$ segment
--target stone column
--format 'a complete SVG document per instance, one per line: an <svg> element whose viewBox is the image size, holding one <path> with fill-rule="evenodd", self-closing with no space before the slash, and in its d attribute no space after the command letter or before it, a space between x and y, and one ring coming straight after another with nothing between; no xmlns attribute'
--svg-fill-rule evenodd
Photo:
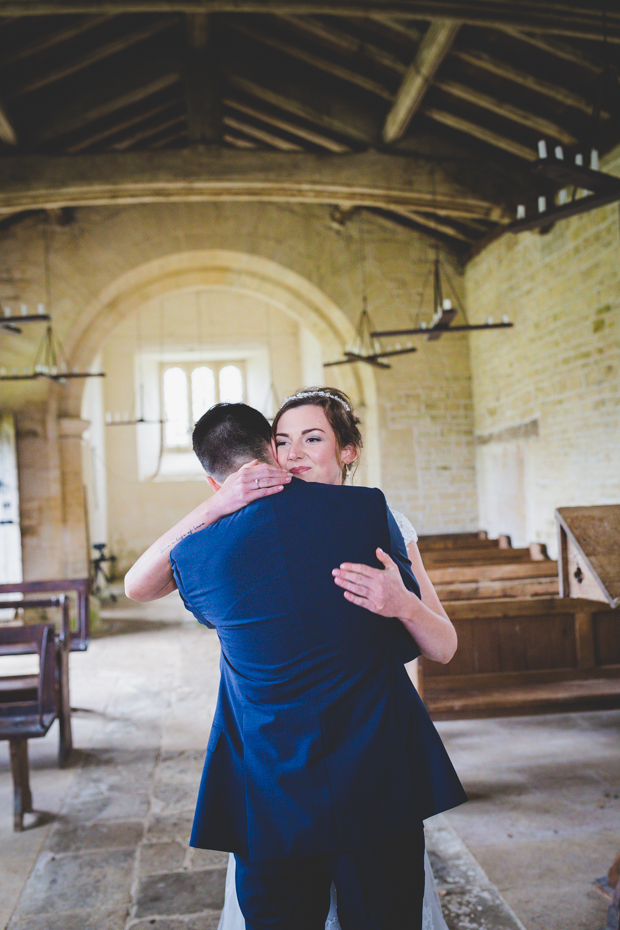
<svg viewBox="0 0 620 930"><path fill-rule="evenodd" d="M86 527L86 507L82 471L82 435L89 426L89 421L80 418L62 417L58 419L58 428L61 474L61 492L63 523L63 577L74 578L88 576L89 560L88 541Z"/></svg>

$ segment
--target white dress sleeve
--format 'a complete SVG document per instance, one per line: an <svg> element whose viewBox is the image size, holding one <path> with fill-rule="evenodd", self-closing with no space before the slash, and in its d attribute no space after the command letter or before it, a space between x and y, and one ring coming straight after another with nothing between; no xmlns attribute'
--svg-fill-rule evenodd
<svg viewBox="0 0 620 930"><path fill-rule="evenodd" d="M417 542L418 538L418 534L408 518L398 511L392 510L392 514L403 536L406 547L412 542Z"/></svg>

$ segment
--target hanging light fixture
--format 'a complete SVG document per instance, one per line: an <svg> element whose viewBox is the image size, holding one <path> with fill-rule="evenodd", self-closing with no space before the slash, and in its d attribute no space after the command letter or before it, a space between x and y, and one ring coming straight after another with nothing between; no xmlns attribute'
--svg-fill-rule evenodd
<svg viewBox="0 0 620 930"><path fill-rule="evenodd" d="M33 380L44 378L64 384L70 379L96 377L104 377L104 372L79 371L76 366L70 371L67 359L61 344L54 334L51 323L47 327L39 345L32 367L23 369L21 374L15 367L12 373L7 373L6 368L0 368L0 381L12 381ZM27 321L31 322L45 320L50 322L51 316L45 312L44 304L39 304L37 315L28 314L26 305L22 305L22 315L18 318L12 318L9 310L7 326L7 307L4 311L5 315L0 321L7 328L20 332L19 326L13 325L13 320L18 320L20 324ZM44 269L46 306L51 309L51 289L49 263L49 250L48 227L44 228Z"/></svg>
<svg viewBox="0 0 620 930"><path fill-rule="evenodd" d="M0 381L34 380L44 378L62 383L66 383L70 379L96 377L104 377L104 372L96 372L80 371L76 368L70 370L61 345L54 333L51 325L48 325L40 343L31 369L25 368L21 374L15 368L11 374L7 373L5 368L0 368Z"/></svg>
<svg viewBox="0 0 620 930"><path fill-rule="evenodd" d="M28 308L26 304L21 304L21 312L19 316L13 317L11 308L7 305L2 308L4 316L0 316L0 328L20 335L22 331L22 324L37 322L48 322L51 318L46 312L43 304L39 302L36 314L29 313Z"/></svg>
<svg viewBox="0 0 620 930"><path fill-rule="evenodd" d="M413 353L418 350L410 344L404 348L398 347L392 350L383 350L376 333L372 332L374 328L367 307L366 257L363 230L363 214L360 218L359 242L360 252L359 258L362 299L362 308L356 328L353 342L344 349L343 358L324 363L324 367L329 367L362 362L381 369L391 369L391 365L383 360L384 358Z"/></svg>
<svg viewBox="0 0 620 930"><path fill-rule="evenodd" d="M602 8L603 64L595 89L589 131L591 142L580 150L571 149L566 158L562 146L549 144L552 154L548 154L547 140L543 139L538 142L538 159L532 166L533 176L547 183L537 199L537 211L527 217L525 204L518 205L516 220L506 227L507 232L516 233L541 228L546 231L557 222L615 202L620 201L620 178L599 171L598 141L609 138L609 124L620 119L620 87L617 66L611 62L608 36L606 3ZM605 112L603 108L606 90L611 112ZM604 119L609 122L605 128Z"/></svg>
<svg viewBox="0 0 620 930"><path fill-rule="evenodd" d="M427 341L434 341L446 334L451 333L510 328L514 326L504 314L500 322L496 322L490 317L482 324L470 324L463 306L445 270L444 274L448 283L457 307L453 305L452 299L444 295L444 290L442 285L441 266L438 249L436 249L433 265L433 315L429 323L422 321L419 326L395 330L373 330L369 335L374 338L406 336L413 335L424 335ZM465 321L464 324L452 325L459 309Z"/></svg>

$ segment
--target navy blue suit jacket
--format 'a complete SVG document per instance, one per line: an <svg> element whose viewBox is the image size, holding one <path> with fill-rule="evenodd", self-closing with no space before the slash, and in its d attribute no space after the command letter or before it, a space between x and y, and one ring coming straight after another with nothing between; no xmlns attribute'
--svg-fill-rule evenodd
<svg viewBox="0 0 620 930"><path fill-rule="evenodd" d="M420 653L399 620L381 617L348 602L330 574L343 560L381 567L374 552L378 545L397 559L405 584L420 596L400 534L392 537L384 495L376 489L331 486L294 480L281 493L256 502L180 542L171 552L172 569L183 600L199 621L216 628L221 644L221 681L190 842L194 846L238 852L253 860L336 853L405 832L424 818L467 800L439 737L402 664Z"/></svg>

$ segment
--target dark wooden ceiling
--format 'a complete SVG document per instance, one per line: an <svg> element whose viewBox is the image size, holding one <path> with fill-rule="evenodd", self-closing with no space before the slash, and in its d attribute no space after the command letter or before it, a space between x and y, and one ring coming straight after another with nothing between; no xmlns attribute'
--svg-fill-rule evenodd
<svg viewBox="0 0 620 930"><path fill-rule="evenodd" d="M615 3L606 14L571 3L422 3L401 1L388 15L379 3L356 6L337 0L331 5L284 3L245 4L243 12L228 12L234 2L215 4L216 13L186 11L202 7L164 2L64 3L0 2L0 36L0 156L73 154L180 148L202 143L232 149L343 153L364 151L448 153L484 167L497 181L497 198L510 206L535 194L529 171L541 137L571 153L595 146L603 153L620 141L620 13ZM493 235L494 222L419 211L383 211L384 219L432 234L465 252Z"/></svg>

